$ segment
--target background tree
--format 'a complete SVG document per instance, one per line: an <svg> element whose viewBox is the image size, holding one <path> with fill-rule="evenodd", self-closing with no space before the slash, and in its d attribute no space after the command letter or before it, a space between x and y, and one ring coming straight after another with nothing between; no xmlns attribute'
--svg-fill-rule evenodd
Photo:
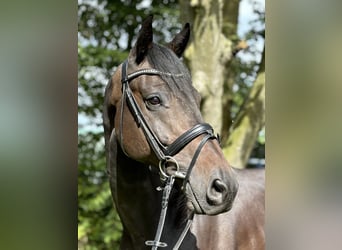
<svg viewBox="0 0 342 250"><path fill-rule="evenodd" d="M180 1L170 0L160 1L134 0L126 1L92 0L79 0L78 19L79 28L78 37L79 41L78 46L79 73L78 77L79 99L79 137L78 214L78 229L79 249L117 249L121 234L122 227L112 201L105 166L103 134L101 115L104 89L110 76L121 62L126 58L140 27L141 21L149 14L154 13L154 41L162 43L169 42L187 20L192 25L192 41L186 53L185 61L189 66L194 78L194 83L200 90L203 97L202 109L206 120L215 126L216 131L221 131L226 154L235 167L233 156L243 160L241 166L245 165L249 157L249 152L255 144L255 138L264 122L261 118L263 105L256 109L255 103L264 87L264 76L256 77L259 69L259 75L264 71L255 56L262 53L255 49L256 38L259 37L260 25L251 24L250 32L244 34L245 43L241 43L237 33L239 1ZM253 122L248 124L244 119L252 119L246 113L257 116L258 123ZM211 103L212 107L211 112L219 112L220 115L210 117L208 111ZM259 23L263 24L263 11L257 14L261 17ZM239 143L245 142L250 146L240 146ZM200 64L206 61L209 67ZM242 55L247 56L249 60L244 60ZM242 52L237 53L238 49L244 49ZM250 128L254 133L245 131ZM257 148L263 150L263 146ZM240 151L235 148L240 147Z"/></svg>
<svg viewBox="0 0 342 250"><path fill-rule="evenodd" d="M242 168L246 167L247 162L257 139L259 131L263 128L265 121L264 113L265 107L265 83L264 66L260 66L259 75L255 85L249 89L250 94L242 93L244 95L242 99L247 102L243 105L236 103L242 109L237 113L233 112L233 102L234 86L239 86L235 81L237 74L242 72L243 68L236 69L241 65L237 64L234 56L239 50L247 48L246 41L239 41L237 34L237 28L239 8L239 1L235 0L228 1L218 0L189 1L185 0L181 0L181 19L185 22L189 22L193 24L193 39L185 54L186 59L191 71L194 85L200 92L202 96L202 103L201 110L205 120L211 124L215 130L222 134L222 143L225 155L230 163L235 167ZM264 60L261 60L260 64L264 64ZM235 123L230 122L235 120Z"/></svg>

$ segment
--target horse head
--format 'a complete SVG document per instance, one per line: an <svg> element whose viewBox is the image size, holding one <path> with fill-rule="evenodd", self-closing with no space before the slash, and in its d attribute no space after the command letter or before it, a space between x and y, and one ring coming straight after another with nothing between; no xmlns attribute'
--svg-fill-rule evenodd
<svg viewBox="0 0 342 250"><path fill-rule="evenodd" d="M238 189L238 185L231 167L225 159L217 139L214 135L211 126L204 123L200 111L200 95L192 85L191 77L189 72L180 59L187 45L190 34L189 24L185 25L181 32L176 35L172 41L164 47L153 42L152 15L143 22L135 45L130 51L127 61L118 67L106 89L104 116L104 124L106 136L106 151L111 150L110 137L114 138L126 156L154 169L161 172L162 177L175 175L176 185L185 194L188 210L200 214L213 215L227 211L231 208ZM107 157L107 162L111 160Z"/></svg>

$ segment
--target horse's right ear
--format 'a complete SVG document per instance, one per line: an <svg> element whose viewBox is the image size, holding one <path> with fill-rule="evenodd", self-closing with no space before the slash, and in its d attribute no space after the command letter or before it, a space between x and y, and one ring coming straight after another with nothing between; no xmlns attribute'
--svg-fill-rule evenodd
<svg viewBox="0 0 342 250"><path fill-rule="evenodd" d="M137 41L133 49L133 55L135 55L135 63L140 64L143 60L147 54L148 50L152 47L153 37L152 23L153 19L153 15L149 15L143 22L138 36Z"/></svg>
<svg viewBox="0 0 342 250"><path fill-rule="evenodd" d="M181 57L186 47L189 40L190 34L190 24L188 23L186 23L183 28L182 31L180 31L168 45L169 48L174 51L175 54L179 57Z"/></svg>

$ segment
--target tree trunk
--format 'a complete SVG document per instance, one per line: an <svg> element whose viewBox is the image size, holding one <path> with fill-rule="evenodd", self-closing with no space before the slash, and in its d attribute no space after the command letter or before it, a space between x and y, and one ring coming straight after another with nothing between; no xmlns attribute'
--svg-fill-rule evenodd
<svg viewBox="0 0 342 250"><path fill-rule="evenodd" d="M224 90L222 98L222 112L223 110L222 128L220 133L222 144L226 142L229 136L230 128L232 124L232 119L231 108L233 101L233 86L236 75L236 73L233 69L232 65L233 57L232 60L227 61L225 66L224 79ZM233 42L233 44L237 44L238 40L237 32L238 18L240 0L230 0L224 2L223 17L223 27L222 31L225 36Z"/></svg>
<svg viewBox="0 0 342 250"><path fill-rule="evenodd" d="M224 155L232 166L239 168L244 168L246 165L260 130L264 127L265 123L265 51L264 49L257 77L246 101L239 113L236 120L231 129L230 135L223 149Z"/></svg>
<svg viewBox="0 0 342 250"><path fill-rule="evenodd" d="M222 0L212 0L192 1L185 0L180 1L182 13L181 18L183 22L188 22L192 23L193 38L185 54L186 59L191 72L194 86L200 93L202 97L201 110L205 121L212 125L216 132L221 132L223 115L222 112L222 101L225 66L231 57L232 45L231 41L222 34L223 22L223 9L224 5Z"/></svg>
<svg viewBox="0 0 342 250"><path fill-rule="evenodd" d="M214 127L215 131L224 135L224 152L227 159L233 166L241 168L245 166L252 150L259 132L264 125L265 119L264 115L265 97L265 88L264 90L265 79L264 66L260 67L257 78L246 102L237 117L236 122L232 125L230 112L231 106L233 81L235 74L231 69L232 54L234 43L237 43L237 26L239 6L239 0L232 0L228 1L218 0L180 0L181 14L181 20L183 23L188 22L192 25L192 39L187 50L185 52L185 62L189 67L192 74L193 83L195 87L200 93L202 97L201 110L205 121L209 123ZM264 65L264 56L263 54L262 65Z"/></svg>

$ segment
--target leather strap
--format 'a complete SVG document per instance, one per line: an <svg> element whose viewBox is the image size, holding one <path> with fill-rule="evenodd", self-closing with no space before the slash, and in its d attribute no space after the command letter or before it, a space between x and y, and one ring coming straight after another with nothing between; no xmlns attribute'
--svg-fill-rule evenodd
<svg viewBox="0 0 342 250"><path fill-rule="evenodd" d="M156 234L154 239L153 241L149 240L144 243L148 246L152 246L152 250L156 250L158 246L159 247L167 247L167 244L163 242L160 242L161 236L163 229L166 216L170 194L174 183L174 178L173 176L169 176L166 183L165 187L163 188L162 205L162 209L160 215L159 221Z"/></svg>
<svg viewBox="0 0 342 250"><path fill-rule="evenodd" d="M138 126L143 128L143 131L148 142L154 152L159 160L165 159L165 155L163 151L163 144L159 141L157 137L150 128L143 116L142 112L134 97L134 96L129 86L129 81L138 76L144 74L146 74L146 70L140 70L141 73L127 76L127 61L125 61L122 66L122 75L121 79L123 86L122 90L123 92L123 98L127 99L127 103L134 118ZM150 72L154 74L158 74L155 72ZM123 133L121 128L120 134Z"/></svg>
<svg viewBox="0 0 342 250"><path fill-rule="evenodd" d="M196 125L184 133L173 142L173 143L168 146L164 152L166 156L167 155L173 156L176 154L181 150L189 143L200 135L205 133L209 134L213 134L213 128L207 123L202 123Z"/></svg>
<svg viewBox="0 0 342 250"><path fill-rule="evenodd" d="M207 134L202 140L198 146L195 152L191 162L189 166L185 177L183 181L183 187L181 187L185 190L186 185L188 181L193 168L194 167L197 160L202 149L206 142L210 139L216 139L216 137L212 134Z"/></svg>

